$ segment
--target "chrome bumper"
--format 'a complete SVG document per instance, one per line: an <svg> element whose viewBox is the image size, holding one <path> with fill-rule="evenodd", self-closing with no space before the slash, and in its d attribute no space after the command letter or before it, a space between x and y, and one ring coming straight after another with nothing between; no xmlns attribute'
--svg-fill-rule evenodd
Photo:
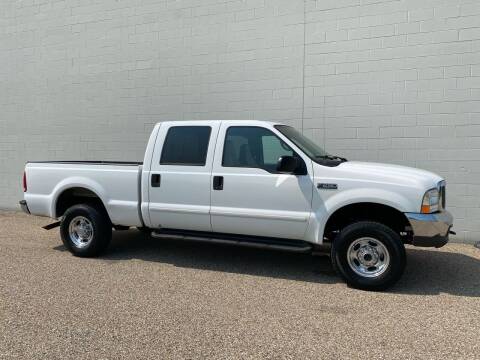
<svg viewBox="0 0 480 360"><path fill-rule="evenodd" d="M413 239L412 244L416 246L429 247L441 247L448 243L450 230L453 225L453 216L448 211L444 210L438 213L427 214L417 213L407 213L405 214L409 221L413 231L414 236Z"/></svg>
<svg viewBox="0 0 480 360"><path fill-rule="evenodd" d="M29 209L26 201L25 200L21 200L19 203L22 210L24 212L28 214L30 214L30 210Z"/></svg>

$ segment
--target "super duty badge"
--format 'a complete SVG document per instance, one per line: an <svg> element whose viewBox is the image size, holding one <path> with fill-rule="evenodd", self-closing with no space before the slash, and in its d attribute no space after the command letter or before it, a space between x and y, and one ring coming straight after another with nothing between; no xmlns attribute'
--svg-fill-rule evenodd
<svg viewBox="0 0 480 360"><path fill-rule="evenodd" d="M338 189L338 185L337 184L329 183L318 183L317 186L318 189L332 190L336 190Z"/></svg>

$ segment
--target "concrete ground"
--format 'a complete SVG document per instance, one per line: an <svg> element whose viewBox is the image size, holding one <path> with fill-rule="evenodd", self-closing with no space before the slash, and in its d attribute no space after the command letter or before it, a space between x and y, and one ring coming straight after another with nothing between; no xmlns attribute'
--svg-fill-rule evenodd
<svg viewBox="0 0 480 360"><path fill-rule="evenodd" d="M373 293L350 289L333 273L327 258L211 245L202 245L146 238L136 231L115 233L108 255L98 259L73 258L62 246L57 229L49 232L40 229L50 220L4 211L0 218L0 359L99 359L252 358L301 359L336 358L456 358L469 359L480 358L480 251L471 245L451 244L440 250L409 248L406 273L400 283L389 292Z"/></svg>

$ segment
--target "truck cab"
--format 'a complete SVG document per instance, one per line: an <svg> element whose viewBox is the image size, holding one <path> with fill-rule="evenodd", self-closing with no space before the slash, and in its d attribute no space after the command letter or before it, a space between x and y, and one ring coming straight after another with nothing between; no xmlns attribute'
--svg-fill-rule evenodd
<svg viewBox="0 0 480 360"><path fill-rule="evenodd" d="M405 244L440 247L447 243L454 219L446 209L446 182L438 175L422 170L394 165L350 161L340 156L330 154L292 127L272 122L237 120L163 122L156 125L150 137L143 163L71 162L40 162L27 164L24 180L25 199L20 203L26 212L61 219L61 234L66 247L78 256L95 256L105 250L111 237L111 230L132 227L147 229L156 237L215 242L302 252L328 251L339 274L351 285L362 289L381 290L394 284L402 275L405 265Z"/></svg>

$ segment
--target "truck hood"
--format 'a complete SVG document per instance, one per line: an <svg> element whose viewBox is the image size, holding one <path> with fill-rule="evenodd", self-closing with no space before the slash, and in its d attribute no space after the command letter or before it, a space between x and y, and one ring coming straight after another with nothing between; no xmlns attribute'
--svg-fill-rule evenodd
<svg viewBox="0 0 480 360"><path fill-rule="evenodd" d="M336 168L344 173L343 175L352 177L358 180L361 180L377 182L383 182L392 184L396 184L404 186L410 186L419 188L430 189L436 186L442 179L440 176L428 171L410 167L379 163L350 161L343 163Z"/></svg>

